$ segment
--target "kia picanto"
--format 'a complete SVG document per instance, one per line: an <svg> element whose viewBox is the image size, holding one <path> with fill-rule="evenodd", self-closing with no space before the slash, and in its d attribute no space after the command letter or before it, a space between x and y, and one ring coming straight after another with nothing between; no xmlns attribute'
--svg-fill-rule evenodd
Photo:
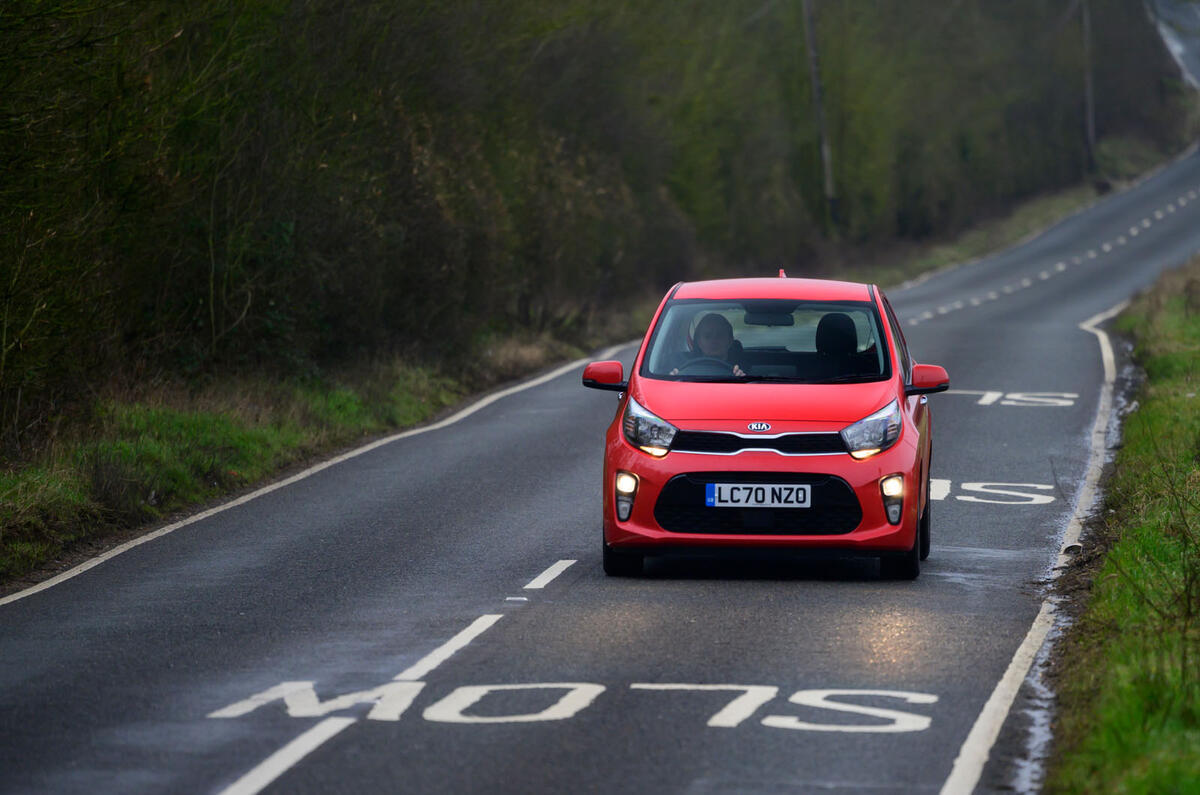
<svg viewBox="0 0 1200 795"><path fill-rule="evenodd" d="M785 277L730 279L677 284L662 300L626 379L621 361L591 362L583 372L584 386L619 392L618 408L606 435L603 474L603 566L608 575L640 575L646 555L677 550L712 552L747 547L794 551L821 550L880 558L880 576L899 579L916 578L931 545L930 476L932 422L926 395L949 389L948 375L942 367L913 361L888 298L875 285Z"/></svg>

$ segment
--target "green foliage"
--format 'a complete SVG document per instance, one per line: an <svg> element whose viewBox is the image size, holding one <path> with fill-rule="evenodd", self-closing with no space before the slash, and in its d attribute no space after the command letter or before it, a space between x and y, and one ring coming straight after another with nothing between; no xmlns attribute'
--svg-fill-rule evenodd
<svg viewBox="0 0 1200 795"><path fill-rule="evenodd" d="M224 387L222 392L175 396L169 403L106 401L99 406L86 438L58 444L42 464L0 473L0 582L25 573L81 541L100 538L122 528L133 527L262 480L289 465L373 434L425 421L462 397L461 385L428 369L396 360L371 367L370 374L339 383L312 382L302 385L252 381Z"/></svg>
<svg viewBox="0 0 1200 795"><path fill-rule="evenodd" d="M1111 547L1096 582L1088 610L1074 632L1068 654L1069 674L1060 693L1062 733L1049 790L1056 792L1192 792L1200 789L1200 478L1195 467L1200 446L1200 414L1195 407L1200 368L1200 260L1187 270L1170 275L1121 319L1122 326L1136 335L1138 359L1146 365L1148 380L1139 397L1139 409L1129 417L1106 503Z"/></svg>
<svg viewBox="0 0 1200 795"><path fill-rule="evenodd" d="M1083 66L1078 16L1043 1L813 3L837 193L833 216L825 208L804 22L799 4L740 0L685 3L369 0L9 0L0 7L0 314L0 439L5 457L28 457L30 443L53 435L57 418L109 381L196 380L260 371L309 379L342 362L406 352L426 361L474 359L477 342L493 332L547 334L578 343L605 308L692 276L812 266L831 241L883 242L952 232L1022 196L1079 180L1084 162L1080 97ZM1138 3L1093 0L1099 132L1170 146L1180 126L1177 82Z"/></svg>

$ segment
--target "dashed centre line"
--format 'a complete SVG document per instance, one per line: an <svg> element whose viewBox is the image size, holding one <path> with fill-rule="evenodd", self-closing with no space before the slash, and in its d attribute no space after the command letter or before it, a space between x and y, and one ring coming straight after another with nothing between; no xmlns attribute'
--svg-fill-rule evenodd
<svg viewBox="0 0 1200 795"><path fill-rule="evenodd" d="M560 560L548 568L523 587L526 589L542 589L569 567L577 561L569 558L569 560Z"/></svg>
<svg viewBox="0 0 1200 795"><path fill-rule="evenodd" d="M1034 279L1030 276L1025 276L1012 283L1005 285L998 290L990 290L985 297L976 296L937 307L936 312L927 310L907 320L906 324L910 326L918 325L937 316L942 316L969 306L978 307L986 300L996 300L1000 294L1011 295L1017 291L1032 286ZM1077 266L1083 264L1085 260L1096 260L1105 254L1111 253L1115 247L1124 246L1130 242L1129 238L1137 237L1143 229L1150 229L1154 222L1148 215L1128 228L1128 236L1121 234L1100 244L1099 249L1091 248L1082 253L1071 257L1070 264ZM1190 189L1186 195L1180 195L1173 201L1169 201L1151 213L1155 220L1161 220L1187 206L1189 199L1195 200L1198 194L1196 189ZM1066 261L1059 261L1052 267L1038 272L1036 278L1040 281L1046 281L1056 274L1065 272L1069 267Z"/></svg>

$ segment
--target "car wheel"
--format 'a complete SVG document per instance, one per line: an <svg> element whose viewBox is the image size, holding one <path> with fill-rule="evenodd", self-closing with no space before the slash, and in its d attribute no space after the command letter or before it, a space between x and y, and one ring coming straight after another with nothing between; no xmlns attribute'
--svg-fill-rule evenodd
<svg viewBox="0 0 1200 795"><path fill-rule="evenodd" d="M603 568L606 575L621 577L635 577L642 575L643 563L643 555L639 553L621 552L612 549L607 543L603 543Z"/></svg>
<svg viewBox="0 0 1200 795"><path fill-rule="evenodd" d="M880 558L880 576L885 579L906 580L915 580L920 574L920 532L915 535L912 548L901 556Z"/></svg>
<svg viewBox="0 0 1200 795"><path fill-rule="evenodd" d="M927 497L927 501L923 512L919 521L918 530L920 554L919 559L923 561L927 559L930 553L931 547L931 506L932 500ZM928 496L929 490L927 484L926 492Z"/></svg>

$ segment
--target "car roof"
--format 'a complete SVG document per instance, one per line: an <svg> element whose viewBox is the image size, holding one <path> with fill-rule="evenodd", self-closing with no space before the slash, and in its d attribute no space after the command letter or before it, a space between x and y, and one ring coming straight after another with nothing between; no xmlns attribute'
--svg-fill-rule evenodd
<svg viewBox="0 0 1200 795"><path fill-rule="evenodd" d="M675 299L787 299L829 301L868 301L872 300L871 287L866 284L834 280L795 278L734 278L680 283L671 297Z"/></svg>

